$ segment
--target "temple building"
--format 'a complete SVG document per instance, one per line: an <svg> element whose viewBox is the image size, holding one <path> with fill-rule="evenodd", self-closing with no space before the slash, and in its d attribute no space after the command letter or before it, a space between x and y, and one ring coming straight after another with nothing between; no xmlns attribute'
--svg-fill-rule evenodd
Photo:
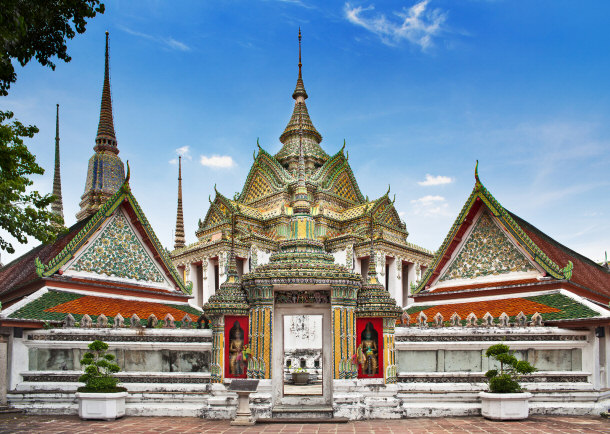
<svg viewBox="0 0 610 434"><path fill-rule="evenodd" d="M260 145L241 192L230 199L215 189L215 196L203 220L199 221L195 243L183 247L182 200L179 196L176 232L176 248L171 254L173 262L183 275L186 282L192 282L196 305L202 306L227 278L230 239L231 215L235 216L236 238L235 249L238 274L246 274L269 262L270 255L279 250L281 243L290 238L290 222L295 212L293 196L299 180L299 150L302 145L304 165L304 194L311 203L311 215L315 227L312 237L323 244L323 250L331 254L337 264L343 265L350 271L365 276L371 258L380 277L380 281L400 306L405 306L412 288L432 261L432 252L407 241L409 235L405 224L400 217L388 192L372 201L363 195L351 169L345 144L331 157L321 147L322 137L313 124L305 102L308 97L303 81L301 55L299 42L298 78L292 97L295 103L289 122L280 137L281 149L273 156ZM371 214L374 221L374 247L372 256L369 251L368 221Z"/></svg>
<svg viewBox="0 0 610 434"><path fill-rule="evenodd" d="M79 362L89 342L97 338L114 343L114 352L124 371L121 381L128 382L137 388L139 383L156 383L175 382L178 377L177 372L190 372L209 362L206 351L192 351L188 346L203 311L188 304L191 298L186 287L131 191L129 165L125 175L123 163L119 157L113 122L109 80L108 34L106 34L105 71L99 124L93 156L90 161L80 210L75 224L61 232L53 243L40 245L0 268L0 392L0 405L7 403L32 411L46 411L50 407L64 413L74 412L74 394L81 369ZM51 209L63 217L59 153L59 106L57 117L53 192L56 197ZM159 345L159 336L150 338L141 334L144 327L159 327L163 335L163 343ZM197 350L206 345L204 337L198 336ZM163 377L163 372L174 372L172 377Z"/></svg>
<svg viewBox="0 0 610 434"><path fill-rule="evenodd" d="M294 109L280 140L282 146L274 156L259 146L242 191L230 199L217 191L196 232L197 242L186 246L183 215L181 158L178 167L178 195L174 247L171 253L160 243L132 193L133 174L121 161L114 127L110 91L108 34L106 38L105 68L99 125L76 223L62 232L55 242L38 246L0 269L0 402L33 413L77 414L76 393L81 368L79 361L91 340L107 341L121 368L118 378L127 389L126 415L192 416L220 419L234 418L237 411L237 394L230 388L238 378L254 386L249 402L255 419L361 419L482 414L479 393L489 387L484 373L494 365L484 354L490 345L506 341L518 359L529 361L538 370L522 382L531 395L530 413L594 415L610 406L610 270L567 248L503 207L484 186L475 167L475 186L440 248L434 253L407 242L408 232L387 192L374 201L363 196L350 167L345 145L331 157L321 146L322 137L313 125L305 103L308 96L302 78L301 35L299 30L299 60ZM59 114L57 110L53 212L63 214L59 154Z"/></svg>

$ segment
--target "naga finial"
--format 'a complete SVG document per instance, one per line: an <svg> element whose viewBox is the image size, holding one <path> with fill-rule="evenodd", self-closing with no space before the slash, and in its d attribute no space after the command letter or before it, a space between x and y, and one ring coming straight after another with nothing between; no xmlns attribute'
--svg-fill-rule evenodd
<svg viewBox="0 0 610 434"><path fill-rule="evenodd" d="M343 152L346 146L346 140L344 139L343 145L340 151L341 152Z"/></svg>
<svg viewBox="0 0 610 434"><path fill-rule="evenodd" d="M385 196L389 195L391 189L391 185L389 183L388 188L388 189L385 195L387 195Z"/></svg>
<svg viewBox="0 0 610 434"><path fill-rule="evenodd" d="M128 159L126 162L127 168L127 172L125 180L125 184L129 185L130 175L130 167Z"/></svg>
<svg viewBox="0 0 610 434"><path fill-rule="evenodd" d="M475 179L476 183L480 183L480 181L478 173L478 159L476 160L475 171Z"/></svg>

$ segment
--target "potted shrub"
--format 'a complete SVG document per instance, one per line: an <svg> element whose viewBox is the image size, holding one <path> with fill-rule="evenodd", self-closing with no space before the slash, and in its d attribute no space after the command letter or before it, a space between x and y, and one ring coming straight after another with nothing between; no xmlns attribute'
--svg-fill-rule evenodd
<svg viewBox="0 0 610 434"><path fill-rule="evenodd" d="M297 367L299 368L295 368L292 372L292 376L293 382L296 385L306 385L308 382L309 378L309 374L305 368Z"/></svg>
<svg viewBox="0 0 610 434"><path fill-rule="evenodd" d="M114 373L119 372L120 368L115 362L115 355L106 353L109 345L99 340L95 340L87 346L90 352L85 353L80 363L85 367L84 374L79 377L79 381L85 383L84 387L79 387L76 396L79 401L79 416L83 419L98 419L113 420L125 415L125 399L127 392L124 387L117 387L118 379L113 376Z"/></svg>
<svg viewBox="0 0 610 434"><path fill-rule="evenodd" d="M496 420L519 420L528 418L529 409L528 401L532 394L523 391L519 383L521 376L529 374L536 370L529 362L516 359L507 345L500 343L487 348L485 355L499 362L501 368L488 370L485 375L489 380L489 392L480 392L482 407L482 415L486 418Z"/></svg>

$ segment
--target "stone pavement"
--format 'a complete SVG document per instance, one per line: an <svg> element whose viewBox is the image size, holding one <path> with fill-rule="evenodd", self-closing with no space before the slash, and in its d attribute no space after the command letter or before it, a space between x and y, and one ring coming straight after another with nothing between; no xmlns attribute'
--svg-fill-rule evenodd
<svg viewBox="0 0 610 434"><path fill-rule="evenodd" d="M314 423L292 424L267 424L248 427L233 427L226 421L214 421L195 418L159 417L125 417L119 420L110 422L100 421L82 421L76 416L33 416L18 414L0 415L0 433L116 433L222 433L229 434L252 433L352 433L356 434L373 433L515 433L610 433L610 420L599 417L541 416L532 416L527 421L507 422L492 422L479 417L433 418L417 418L397 420L385 420L357 421L344 424L318 424Z"/></svg>

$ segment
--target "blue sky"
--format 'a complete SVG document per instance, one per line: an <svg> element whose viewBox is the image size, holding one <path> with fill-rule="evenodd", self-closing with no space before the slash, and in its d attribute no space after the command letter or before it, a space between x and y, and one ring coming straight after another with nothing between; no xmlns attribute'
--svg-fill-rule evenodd
<svg viewBox="0 0 610 434"><path fill-rule="evenodd" d="M291 0L245 1L230 0L201 2L106 2L106 13L90 22L84 35L79 35L67 45L73 61L59 64L54 72L33 63L18 69L18 80L1 106L14 111L21 122L38 125L40 133L28 143L47 172L34 180L38 190L52 191L55 103L59 103L64 208L68 226L74 223L96 134L103 75L104 31L110 31L111 77L115 124L121 159L131 161L133 191L163 244L171 247L176 210L177 152L183 152L184 215L188 243L195 241L196 220L204 218L214 183L228 197L241 190L251 164L257 140L272 154L280 149L279 139L293 108L292 94L297 76L297 30L303 30L303 73L311 118L323 137L322 147L333 155L346 139L350 162L363 193L371 198L384 194L389 183L410 235L408 240L432 250L438 248L473 187L475 159L483 183L505 207L578 252L600 262L610 247L609 215L610 131L608 2L441 0L417 1L319 1ZM35 241L26 246L16 245L19 255L35 245ZM2 254L5 263L15 255Z"/></svg>

